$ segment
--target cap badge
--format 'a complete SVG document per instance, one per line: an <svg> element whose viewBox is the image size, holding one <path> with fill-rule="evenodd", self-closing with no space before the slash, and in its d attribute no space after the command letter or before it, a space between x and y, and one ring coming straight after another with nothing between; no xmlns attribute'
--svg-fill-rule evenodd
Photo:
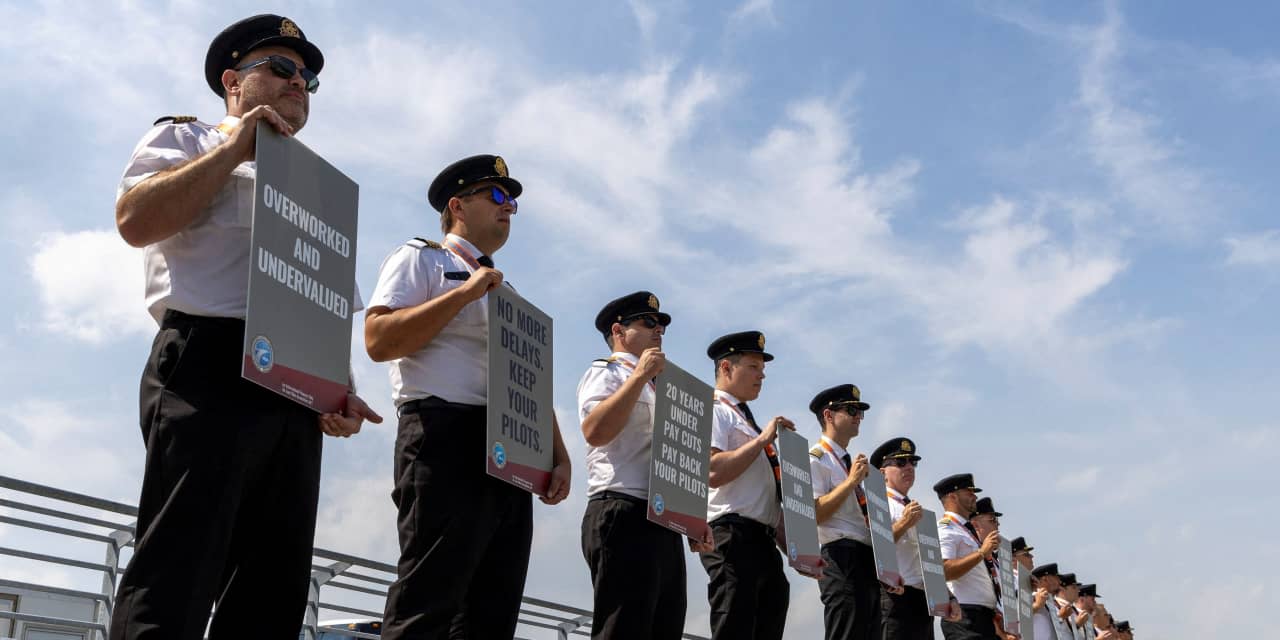
<svg viewBox="0 0 1280 640"><path fill-rule="evenodd" d="M758 337L758 345L760 349L764 349L765 345L765 336L761 333Z"/></svg>
<svg viewBox="0 0 1280 640"><path fill-rule="evenodd" d="M648 298L647 302L649 307L654 310L659 310L659 304L658 300L655 295L651 294Z"/></svg>
<svg viewBox="0 0 1280 640"><path fill-rule="evenodd" d="M279 28L279 32L280 36L297 38L301 37L300 32L295 23L288 18L283 19Z"/></svg>
<svg viewBox="0 0 1280 640"><path fill-rule="evenodd" d="M903 440L900 445L901 450L905 452L910 453L912 450L911 444L907 441Z"/></svg>
<svg viewBox="0 0 1280 640"><path fill-rule="evenodd" d="M851 385L851 390L850 388L851 397L856 401L860 401L860 391L856 385Z"/></svg>
<svg viewBox="0 0 1280 640"><path fill-rule="evenodd" d="M494 169L499 176L504 177L508 177L508 169L506 164L502 157L496 157L494 164Z"/></svg>

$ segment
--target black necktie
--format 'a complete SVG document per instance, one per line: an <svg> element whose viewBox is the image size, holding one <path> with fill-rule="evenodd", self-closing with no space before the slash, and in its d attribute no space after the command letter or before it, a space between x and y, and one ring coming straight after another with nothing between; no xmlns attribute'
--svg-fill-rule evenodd
<svg viewBox="0 0 1280 640"><path fill-rule="evenodd" d="M495 264L491 257L485 255L481 255L477 260L478 264L484 267L490 268L494 268Z"/></svg>
<svg viewBox="0 0 1280 640"><path fill-rule="evenodd" d="M995 554L989 559L983 555L983 562L988 570L993 587L996 600L998 604L1001 602L1001 590L996 569ZM970 531L976 539L980 539L975 527L969 522L965 522L964 527Z"/></svg>
<svg viewBox="0 0 1280 640"><path fill-rule="evenodd" d="M851 470L851 457L847 452L840 457L847 472Z"/></svg>
<svg viewBox="0 0 1280 640"><path fill-rule="evenodd" d="M781 502L782 498L780 461L773 445L770 444L765 447L766 456L772 468L775 478L775 486L777 499ZM739 402L737 406L746 418L748 423L759 435L762 431L757 424L751 411L746 402Z"/></svg>

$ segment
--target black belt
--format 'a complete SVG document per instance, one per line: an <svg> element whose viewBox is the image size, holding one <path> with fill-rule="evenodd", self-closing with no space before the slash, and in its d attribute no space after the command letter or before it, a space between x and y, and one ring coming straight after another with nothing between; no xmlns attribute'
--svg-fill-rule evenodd
<svg viewBox="0 0 1280 640"><path fill-rule="evenodd" d="M451 402L435 396L431 396L424 398L409 400L403 403L397 407L397 415L402 417L407 413L415 412L420 413L428 410L449 408L454 409L467 409L484 408L484 405L471 405Z"/></svg>
<svg viewBox="0 0 1280 640"><path fill-rule="evenodd" d="M854 545L860 545L868 549L872 548L869 544L848 538L841 538L821 545L822 548L832 547L843 548L858 548Z"/></svg>
<svg viewBox="0 0 1280 640"><path fill-rule="evenodd" d="M730 513L719 517L709 523L710 526L736 526L749 529L757 529L766 534L768 538L772 539L776 537L776 528L738 514Z"/></svg>
<svg viewBox="0 0 1280 640"><path fill-rule="evenodd" d="M609 500L613 499L625 501L640 506L647 506L647 500L619 492L609 490L605 490L596 493L589 496L588 501L605 500Z"/></svg>
<svg viewBox="0 0 1280 640"><path fill-rule="evenodd" d="M994 608L988 607L982 605L970 604L960 604L961 610L975 610L988 613L994 614L995 610Z"/></svg>
<svg viewBox="0 0 1280 640"><path fill-rule="evenodd" d="M173 309L166 309L162 317L161 327L175 328L199 326L207 330L217 330L227 332L238 332L242 337L245 329L245 320L241 318L193 315Z"/></svg>

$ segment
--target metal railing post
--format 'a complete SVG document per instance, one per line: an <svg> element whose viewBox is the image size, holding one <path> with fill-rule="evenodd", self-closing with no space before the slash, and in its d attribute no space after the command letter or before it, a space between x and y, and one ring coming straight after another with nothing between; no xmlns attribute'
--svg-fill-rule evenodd
<svg viewBox="0 0 1280 640"><path fill-rule="evenodd" d="M308 590L308 600L303 629L304 636L302 640L316 640L318 633L319 611L319 592L321 587L332 579L352 566L349 562L338 561L330 564L324 569L316 569L311 572Z"/></svg>
<svg viewBox="0 0 1280 640"><path fill-rule="evenodd" d="M95 606L95 621L108 630L113 609L120 563L121 550L133 540L134 536L131 529L119 529L107 534L112 540L106 547L105 565L106 569L103 573L103 578L101 592L105 598ZM95 631L93 640L106 640L105 635ZM130 527L136 527L136 521Z"/></svg>

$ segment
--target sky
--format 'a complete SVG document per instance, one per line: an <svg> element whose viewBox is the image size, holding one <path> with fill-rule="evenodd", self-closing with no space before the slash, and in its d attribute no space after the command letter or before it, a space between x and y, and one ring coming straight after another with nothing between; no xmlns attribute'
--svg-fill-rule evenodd
<svg viewBox="0 0 1280 640"><path fill-rule="evenodd" d="M586 477L574 392L582 372L607 349L590 324L603 302L641 288L655 292L673 318L664 347L670 361L710 381L706 344L731 330L761 329L774 355L755 415L791 417L810 441L819 435L806 403L821 388L852 381L872 406L851 449L868 453L890 436L911 436L924 456L915 493L927 509L941 510L927 486L950 473L971 472L1002 513L1005 535L1027 537L1037 557L1098 585L1109 610L1147 639L1256 636L1280 602L1267 577L1280 557L1273 500L1258 499L1280 440L1271 398L1280 384L1275 325L1280 289L1280 186L1273 177L1280 146L1280 50L1273 35L1280 8L1272 3L1108 2L728 2L124 3L0 2L0 86L7 106L0 134L0 283L8 303L0 331L0 474L134 504L145 458L137 423L137 382L156 328L143 306L141 254L113 230L114 191L134 145L158 116L188 114L216 123L224 113L200 71L208 41L228 23L264 10L288 15L325 51L326 63L301 140L360 184L357 282L372 292L382 258L411 236L439 237L438 218L425 201L428 182L449 162L474 153L499 153L525 188L509 242L495 257L510 282L555 319L555 403L575 465L572 498L555 508L537 504L528 595L589 608L591 587L578 544ZM390 421L346 440L326 440L317 545L388 562L397 557L390 475L395 426ZM814 637L822 629L817 584L788 570L792 591L787 637ZM352 363L362 395L386 416L394 415L386 369L364 355L356 319ZM688 631L707 633L705 573L690 555ZM84 577L0 557L0 573L74 585ZM0 524L0 546L42 545Z"/></svg>

